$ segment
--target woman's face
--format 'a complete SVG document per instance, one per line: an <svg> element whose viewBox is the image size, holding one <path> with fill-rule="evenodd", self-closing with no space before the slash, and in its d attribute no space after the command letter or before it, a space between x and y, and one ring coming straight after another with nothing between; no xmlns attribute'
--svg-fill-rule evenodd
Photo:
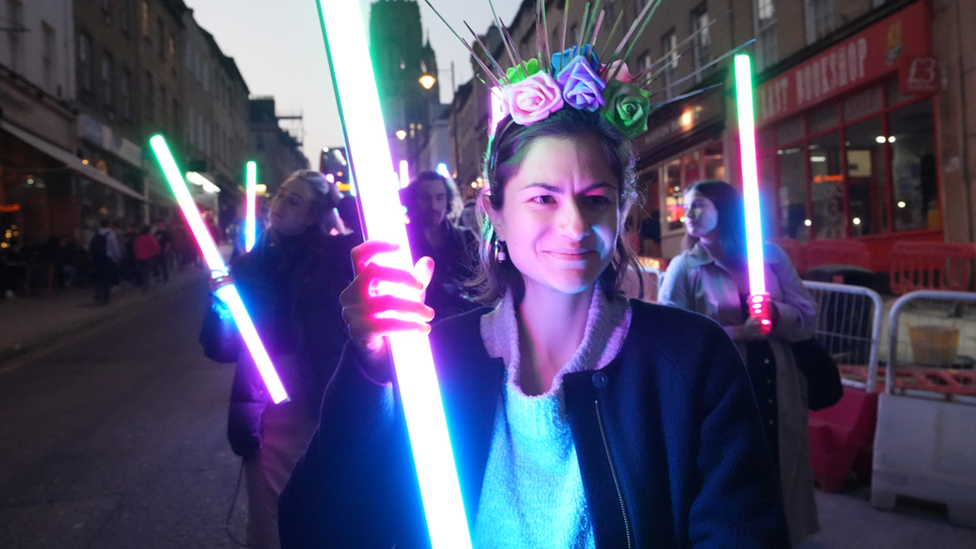
<svg viewBox="0 0 976 549"><path fill-rule="evenodd" d="M684 194L685 214L685 223L688 234L699 239L716 237L718 228L718 212L714 202L694 189Z"/></svg>
<svg viewBox="0 0 976 549"><path fill-rule="evenodd" d="M576 138L540 137L531 143L518 172L505 185L503 206L499 211L488 207L489 216L500 239L506 241L509 259L523 276L528 291L533 285L541 289L573 294L589 289L612 260L618 233L621 207L619 201L619 182L607 161L597 138L588 136Z"/></svg>
<svg viewBox="0 0 976 549"><path fill-rule="evenodd" d="M278 233L285 236L295 236L303 233L308 226L317 224L311 205L314 197L313 191L309 183L301 179L289 179L281 185L271 202L269 219L271 227Z"/></svg>

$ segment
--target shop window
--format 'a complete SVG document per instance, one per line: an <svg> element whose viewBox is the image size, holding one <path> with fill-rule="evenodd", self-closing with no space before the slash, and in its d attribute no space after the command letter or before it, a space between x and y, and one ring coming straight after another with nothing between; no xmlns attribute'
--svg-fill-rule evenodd
<svg viewBox="0 0 976 549"><path fill-rule="evenodd" d="M888 108L916 99L915 96L901 94L900 83L898 79L894 79L889 81L885 87L885 91Z"/></svg>
<svg viewBox="0 0 976 549"><path fill-rule="evenodd" d="M796 141L803 138L805 134L803 119L800 115L780 124L775 129L776 143L779 147Z"/></svg>
<svg viewBox="0 0 976 549"><path fill-rule="evenodd" d="M760 151L769 151L775 148L775 137L774 132L768 129L758 129L756 133L757 135L757 143Z"/></svg>
<svg viewBox="0 0 976 549"><path fill-rule="evenodd" d="M888 218L887 198L885 188L887 179L883 139L878 137L883 134L881 117L873 117L845 128L846 171L848 203L852 224L850 228L850 235L856 237L887 232Z"/></svg>
<svg viewBox="0 0 976 549"><path fill-rule="evenodd" d="M856 94L843 101L844 120L849 122L880 112L882 108L882 88L878 86L866 90Z"/></svg>
<svg viewBox="0 0 976 549"><path fill-rule="evenodd" d="M682 197L681 174L681 160L677 159L667 163L664 168L663 173L663 181L665 188L666 223L669 230L677 230L683 228L684 211Z"/></svg>
<svg viewBox="0 0 976 549"><path fill-rule="evenodd" d="M846 237L846 233L844 177L841 168L841 150L838 132L835 131L810 140L807 149L809 163L814 234L817 239L834 239Z"/></svg>
<svg viewBox="0 0 976 549"><path fill-rule="evenodd" d="M840 123L840 114L836 103L831 102L811 111L808 115L807 125L807 130L809 134L816 134L837 127Z"/></svg>
<svg viewBox="0 0 976 549"><path fill-rule="evenodd" d="M885 136L890 148L892 171L893 200L895 204L894 227L896 231L902 231L941 227L939 212L932 104L930 98L893 111L888 114L889 135Z"/></svg>
<svg viewBox="0 0 976 549"><path fill-rule="evenodd" d="M793 147L778 150L776 157L778 159L779 187L780 220L782 233L788 237L806 240L809 236L807 231L806 182L805 160L802 147L798 145Z"/></svg>
<svg viewBox="0 0 976 549"><path fill-rule="evenodd" d="M701 179L712 180L726 181L726 176L721 143L716 143L705 146L702 151L702 166L704 173ZM688 183L694 183L693 180Z"/></svg>

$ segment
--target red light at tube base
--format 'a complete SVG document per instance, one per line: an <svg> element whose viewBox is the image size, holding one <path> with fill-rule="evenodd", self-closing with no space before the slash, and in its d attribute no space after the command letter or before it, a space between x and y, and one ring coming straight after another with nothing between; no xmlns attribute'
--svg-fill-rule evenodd
<svg viewBox="0 0 976 549"><path fill-rule="evenodd" d="M158 134L150 139L150 145L173 192L195 239L211 272L214 277L223 276L229 273L226 265L210 232L207 228L190 194L185 181L163 137ZM288 399L286 391L254 326L234 285L226 285L217 290L216 294L227 305L272 399L276 404Z"/></svg>

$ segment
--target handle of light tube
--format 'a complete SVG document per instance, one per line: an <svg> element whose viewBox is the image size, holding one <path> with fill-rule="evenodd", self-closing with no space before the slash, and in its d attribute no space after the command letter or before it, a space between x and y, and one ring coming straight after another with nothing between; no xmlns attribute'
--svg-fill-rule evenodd
<svg viewBox="0 0 976 549"><path fill-rule="evenodd" d="M229 272L210 232L205 225L188 189L185 181L163 137L158 134L150 139L150 144L164 174L175 195L189 227L213 276L216 277L225 275ZM272 399L276 404L288 399L285 389L279 378L237 291L233 284L218 288L216 294L228 307Z"/></svg>

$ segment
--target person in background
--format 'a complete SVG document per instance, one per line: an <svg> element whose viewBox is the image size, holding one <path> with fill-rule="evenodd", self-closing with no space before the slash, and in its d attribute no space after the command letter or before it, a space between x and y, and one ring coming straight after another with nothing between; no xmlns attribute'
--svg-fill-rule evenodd
<svg viewBox="0 0 976 549"><path fill-rule="evenodd" d="M94 269L95 287L95 300L97 304L107 305L109 301L112 287L117 283L119 266L123 258L122 248L119 240L108 219L102 219L98 230L93 236L88 246L88 250L91 257Z"/></svg>
<svg viewBox="0 0 976 549"><path fill-rule="evenodd" d="M167 283L169 279L169 265L172 252L172 238L165 224L162 220L157 220L153 234L159 244L160 253L153 268L163 283Z"/></svg>
<svg viewBox="0 0 976 549"><path fill-rule="evenodd" d="M136 263L137 277L138 282L144 291L148 291L151 285L151 280L153 276L153 268L158 262L161 253L160 246L157 239L151 233L150 226L146 225L141 228L140 233L135 239L133 245L133 252Z"/></svg>
<svg viewBox="0 0 976 549"><path fill-rule="evenodd" d="M720 324L736 344L747 366L765 431L770 453L777 469L793 545L819 530L807 430L808 420L806 381L796 364L789 342L810 339L814 334L816 310L813 301L785 253L775 245L767 243L764 250L766 291L771 295L772 330L766 334L757 320L749 315L747 300L750 293L746 252L744 206L741 193L729 184L718 181L699 181L684 193L686 236L684 252L670 262L659 293L659 303L704 314Z"/></svg>
<svg viewBox="0 0 976 549"><path fill-rule="evenodd" d="M466 201L464 204L458 219L458 225L466 228L476 233L479 231L476 212L476 201L472 199Z"/></svg>
<svg viewBox="0 0 976 549"><path fill-rule="evenodd" d="M455 226L451 220L456 216L460 199L457 189L450 180L433 171L423 171L401 191L401 201L406 208L408 218L407 233L414 262L423 257L431 257L437 266L426 294L426 303L435 310L441 319L472 309L476 306L468 297L464 289L466 281L471 278L477 252L475 234L467 228Z"/></svg>
<svg viewBox="0 0 976 549"><path fill-rule="evenodd" d="M620 292L622 271L637 260L622 240L623 218L636 196L632 144L600 114L567 106L526 127L504 118L486 156L486 192L479 207L487 214L480 250L478 300L488 306L429 325L436 309L415 301L375 293L377 284L396 284L421 292L440 265L424 257L411 273L379 265L373 258L397 249L397 245L369 240L352 251L358 276L342 295L343 313L352 336L323 400L320 426L280 499L280 527L284 549L326 547L430 547L400 394L395 390L385 335L428 332L473 547L481 548L692 548L780 549L788 543L781 502L745 369L730 339L714 322L686 311L624 299Z"/></svg>
<svg viewBox="0 0 976 549"><path fill-rule="evenodd" d="M348 335L339 303L339 293L351 282L353 275L349 254L356 241L343 226L335 209L341 197L336 187L320 173L310 170L299 170L282 183L271 202L269 223L251 251L240 255L231 263L231 275L211 282L212 291L227 283L235 282L291 400L277 404L270 403L264 384L246 348L240 350L231 395L228 420L228 436L233 452L242 457L248 497L247 543L252 548L267 549L278 548L277 501L294 465L306 447L315 427L323 391L337 364ZM215 296L214 307L224 306ZM231 323L229 315L216 315Z"/></svg>

